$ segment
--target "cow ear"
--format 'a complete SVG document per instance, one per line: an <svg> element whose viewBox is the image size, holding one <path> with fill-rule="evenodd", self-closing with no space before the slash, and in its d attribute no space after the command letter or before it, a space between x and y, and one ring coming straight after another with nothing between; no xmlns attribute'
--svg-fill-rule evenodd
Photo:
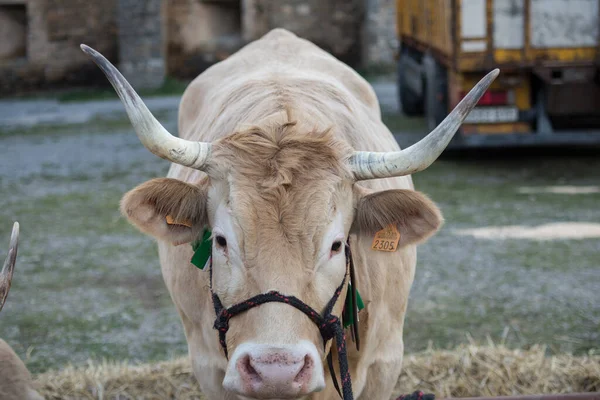
<svg viewBox="0 0 600 400"><path fill-rule="evenodd" d="M354 232L374 236L376 232L394 223L401 235L398 247L402 247L423 242L435 233L443 223L443 218L440 210L427 196L414 190L396 189L367 194L363 191L357 202L357 208L353 228Z"/></svg>
<svg viewBox="0 0 600 400"><path fill-rule="evenodd" d="M124 195L121 201L121 212L133 225L143 232L161 240L177 245L194 241L207 222L206 211L207 187L207 179L197 186L174 179L166 178L157 178L146 182L138 186Z"/></svg>

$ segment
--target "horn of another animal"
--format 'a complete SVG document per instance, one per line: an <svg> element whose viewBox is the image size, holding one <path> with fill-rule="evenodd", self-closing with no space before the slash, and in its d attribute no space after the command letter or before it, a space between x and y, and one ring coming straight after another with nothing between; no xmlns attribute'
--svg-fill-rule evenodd
<svg viewBox="0 0 600 400"><path fill-rule="evenodd" d="M129 83L115 67L100 53L86 45L82 43L81 48L91 58L107 77L120 98L124 106L136 133L144 146L157 156L175 163L201 170L205 168L211 152L211 143L188 141L172 135L167 131L153 115Z"/></svg>
<svg viewBox="0 0 600 400"><path fill-rule="evenodd" d="M447 117L430 133L424 138L406 149L395 152L379 152L355 151L348 161L357 181L362 180L402 176L412 174L424 170L434 162L444 150L466 117L479 101L482 96L499 74L499 69L494 69L478 82L474 88L467 94Z"/></svg>
<svg viewBox="0 0 600 400"><path fill-rule="evenodd" d="M13 226L9 247L8 253L1 272L0 273L0 309L1 311L9 292L18 250L19 227L19 223L15 222Z"/></svg>

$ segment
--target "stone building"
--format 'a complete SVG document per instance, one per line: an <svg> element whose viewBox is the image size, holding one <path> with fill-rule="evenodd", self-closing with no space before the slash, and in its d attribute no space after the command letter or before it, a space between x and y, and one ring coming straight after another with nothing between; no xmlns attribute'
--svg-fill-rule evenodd
<svg viewBox="0 0 600 400"><path fill-rule="evenodd" d="M273 28L282 27L312 41L353 67L392 64L396 48L395 25L395 0L104 0L100 1L80 0L0 0L0 94L6 95L31 90L82 85L107 84L99 71L79 49L79 43L85 43L99 50L118 66L136 89L160 86L166 75L187 79L192 78L212 64L224 59L248 42L258 38Z"/></svg>
<svg viewBox="0 0 600 400"><path fill-rule="evenodd" d="M91 1L85 0L0 0L0 93L7 94L44 87L51 87L60 83L75 84L83 84L95 75L99 77L77 45L85 41L113 59L117 56L117 33L115 15L116 0Z"/></svg>

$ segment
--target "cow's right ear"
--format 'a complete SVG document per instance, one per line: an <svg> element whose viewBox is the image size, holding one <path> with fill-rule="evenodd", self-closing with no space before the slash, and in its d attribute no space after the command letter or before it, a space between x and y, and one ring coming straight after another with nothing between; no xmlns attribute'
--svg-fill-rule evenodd
<svg viewBox="0 0 600 400"><path fill-rule="evenodd" d="M194 185L170 178L157 178L146 182L138 186L124 195L121 201L121 212L129 221L141 231L158 239L166 241L176 245L192 242L196 239L207 222L206 204L208 180L204 180L200 185Z"/></svg>

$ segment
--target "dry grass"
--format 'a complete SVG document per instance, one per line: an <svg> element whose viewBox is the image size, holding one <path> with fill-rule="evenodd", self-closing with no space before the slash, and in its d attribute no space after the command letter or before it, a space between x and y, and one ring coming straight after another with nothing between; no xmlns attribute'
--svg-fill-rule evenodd
<svg viewBox="0 0 600 400"><path fill-rule="evenodd" d="M569 355L545 356L545 346L536 346L529 350L514 350L501 346L486 346L464 345L452 351L430 351L406 356L403 372L396 388L398 394L420 390L435 394L439 397L496 396L504 395L600 391L600 355L574 357ZM109 363L91 364L83 368L67 368L59 372L50 372L37 376L36 383L41 393L48 399L153 399L203 399L191 373L191 369L187 357L171 361L137 366Z"/></svg>
<svg viewBox="0 0 600 400"><path fill-rule="evenodd" d="M402 374L396 388L398 393L407 393L417 389L434 394L441 398L453 397L498 396L558 393L593 392L600 391L600 355L592 355L577 357L565 354L545 357L546 346L534 346L528 350L515 350L502 346L487 346L463 345L452 351L428 351L406 357Z"/></svg>
<svg viewBox="0 0 600 400"><path fill-rule="evenodd" d="M124 363L90 363L85 367L75 368L70 366L58 372L49 372L39 375L35 379L36 389L47 399L95 399L110 400L140 399L149 400L168 399L189 400L203 399L195 379L192 374L191 368L188 358L179 358L174 360L152 364L131 365Z"/></svg>

